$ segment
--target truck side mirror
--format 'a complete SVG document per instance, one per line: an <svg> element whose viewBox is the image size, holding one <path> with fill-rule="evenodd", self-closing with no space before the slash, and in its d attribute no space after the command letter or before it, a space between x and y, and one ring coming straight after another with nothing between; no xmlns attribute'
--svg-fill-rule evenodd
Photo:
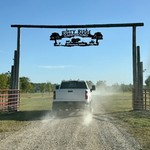
<svg viewBox="0 0 150 150"><path fill-rule="evenodd" d="M56 84L55 89L59 89L59 85L57 85Z"/></svg>
<svg viewBox="0 0 150 150"><path fill-rule="evenodd" d="M92 85L91 91L97 90L96 89L95 85Z"/></svg>

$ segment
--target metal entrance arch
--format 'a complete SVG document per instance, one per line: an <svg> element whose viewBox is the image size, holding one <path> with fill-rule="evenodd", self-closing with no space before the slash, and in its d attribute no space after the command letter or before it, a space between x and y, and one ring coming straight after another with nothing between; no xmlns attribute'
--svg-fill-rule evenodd
<svg viewBox="0 0 150 150"><path fill-rule="evenodd" d="M141 48L137 47L136 40L136 28L139 27L144 26L144 23L122 23L118 24L96 24L78 25L21 25L15 24L10 26L17 29L17 50L15 51L14 58L14 65L12 66L11 75L11 88L14 89L18 89L19 91L19 75L20 57L20 42L21 28L39 28L64 29L85 28L105 28L124 27L128 27L132 28L132 58L133 76L133 99L132 97L133 103L133 110L142 110L143 108L142 102L143 98L143 64L144 63L140 62L140 49Z"/></svg>

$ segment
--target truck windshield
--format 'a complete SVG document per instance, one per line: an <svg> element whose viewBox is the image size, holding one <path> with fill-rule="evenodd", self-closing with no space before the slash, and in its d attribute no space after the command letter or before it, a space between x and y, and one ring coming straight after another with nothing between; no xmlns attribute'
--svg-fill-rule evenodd
<svg viewBox="0 0 150 150"><path fill-rule="evenodd" d="M61 87L59 88L64 89L87 89L86 83L83 81L65 81L67 82L62 82Z"/></svg>

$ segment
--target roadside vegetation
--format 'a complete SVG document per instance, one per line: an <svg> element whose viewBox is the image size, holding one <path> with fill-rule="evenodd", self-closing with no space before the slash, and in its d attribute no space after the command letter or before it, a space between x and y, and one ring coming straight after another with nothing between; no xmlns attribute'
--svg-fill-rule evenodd
<svg viewBox="0 0 150 150"><path fill-rule="evenodd" d="M0 112L0 140L7 135L19 130L23 127L30 124L32 121L36 120L40 120L45 114L50 113L51 109L51 107L52 93L25 93L21 94L20 108L18 112Z"/></svg>
<svg viewBox="0 0 150 150"><path fill-rule="evenodd" d="M119 122L127 131L129 133L141 144L144 150L149 150L150 148L150 111L132 111L132 100L131 102L132 97L132 93L130 92L127 92L123 93L115 93L112 95L107 95L101 100L101 104L104 106L105 110L105 112L116 118Z"/></svg>

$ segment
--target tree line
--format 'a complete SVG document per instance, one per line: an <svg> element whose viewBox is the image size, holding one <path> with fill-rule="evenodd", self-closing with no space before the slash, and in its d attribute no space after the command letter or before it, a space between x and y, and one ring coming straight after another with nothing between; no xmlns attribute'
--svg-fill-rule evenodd
<svg viewBox="0 0 150 150"><path fill-rule="evenodd" d="M133 87L133 85L131 84L122 84L124 83L120 84L116 83L111 85L112 86L108 86L106 83L106 81L97 81L96 86L97 90L105 91L110 92L127 92L132 91Z"/></svg>
<svg viewBox="0 0 150 150"><path fill-rule="evenodd" d="M43 83L32 83L28 77L20 77L20 88L21 92L25 93L30 92L34 92L32 93L39 92L43 92L41 93L48 92L53 92L55 88L56 84L52 84L51 82ZM97 80L96 87L98 89L108 90L112 91L111 90L127 92L127 91L131 91L133 87L132 88L132 84L119 84L117 83L110 86L109 87L106 83L106 81L100 81L102 80L98 81ZM1 73L0 76L0 89L9 89L10 87L11 75L8 71L8 73ZM145 81L145 87L150 89L150 77L149 75ZM87 82L90 87L94 84L93 83L92 81L87 81Z"/></svg>
<svg viewBox="0 0 150 150"><path fill-rule="evenodd" d="M55 85L50 82L44 83L32 83L28 77L20 77L20 88L21 92L25 93L29 92L33 93L42 92L40 93L48 92L52 92L54 89Z"/></svg>
<svg viewBox="0 0 150 150"><path fill-rule="evenodd" d="M33 93L40 92L42 93L47 92L52 92L54 90L55 86L55 84L50 83L52 82L42 83L32 83L28 77L20 77L20 90L22 93L33 92ZM9 89L10 87L11 77L10 73L3 73L1 74L0 75L0 89Z"/></svg>

